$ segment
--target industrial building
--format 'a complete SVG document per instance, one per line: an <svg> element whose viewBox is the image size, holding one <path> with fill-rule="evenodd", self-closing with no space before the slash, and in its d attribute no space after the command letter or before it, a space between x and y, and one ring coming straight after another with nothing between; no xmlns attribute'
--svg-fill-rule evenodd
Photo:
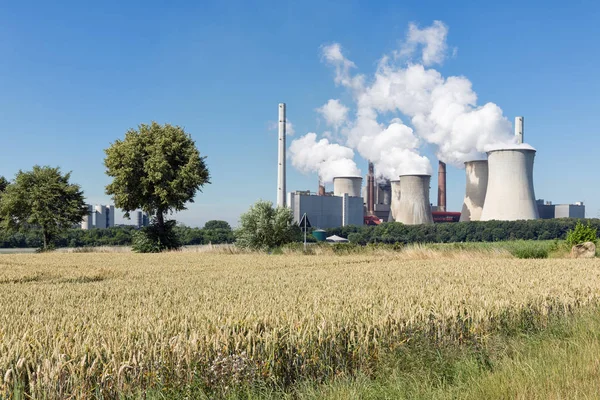
<svg viewBox="0 0 600 400"><path fill-rule="evenodd" d="M585 205L581 202L577 202L573 204L554 204L550 201L545 201L539 198L536 202L540 219L567 218L578 218L582 219L585 218Z"/></svg>
<svg viewBox="0 0 600 400"><path fill-rule="evenodd" d="M305 213L313 227L324 229L350 225L364 225L364 208L363 199L360 195L361 189L362 178L358 177L338 177L334 179L334 193L313 194L308 191L298 191L288 193L287 204L292 210L295 222L299 223Z"/></svg>
<svg viewBox="0 0 600 400"><path fill-rule="evenodd" d="M95 228L100 229L110 228L115 226L115 209L114 205L107 206L101 205L90 205L86 205L87 209L87 213L84 217L81 223L81 227L83 230L87 230Z"/></svg>
<svg viewBox="0 0 600 400"><path fill-rule="evenodd" d="M136 224L137 228L141 228L144 227L149 226L150 222L149 214L141 211L137 211L136 214Z"/></svg>

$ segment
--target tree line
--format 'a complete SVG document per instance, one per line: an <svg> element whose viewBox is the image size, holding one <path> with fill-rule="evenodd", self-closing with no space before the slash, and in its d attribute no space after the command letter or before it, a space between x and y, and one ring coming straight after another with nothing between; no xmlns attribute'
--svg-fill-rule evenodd
<svg viewBox="0 0 600 400"><path fill-rule="evenodd" d="M540 240L565 239L569 231L575 228L579 219L562 218L564 219L548 219L509 221L478 221L454 223L445 223L421 225L404 225L400 223L392 222L383 223L377 226L350 226L328 229L327 236L336 235L347 238L353 243L365 245L371 243L401 243L405 244L414 243L441 243L464 242L488 242L514 240ZM600 219L590 219L586 221L592 228L600 229Z"/></svg>
<svg viewBox="0 0 600 400"><path fill-rule="evenodd" d="M131 246L135 235L138 230L135 226L119 226L103 229L95 229L85 230L74 228L63 231L53 239L52 246L56 248L69 247L125 246ZM177 225L174 230L182 246L195 245L233 243L235 239L233 230L227 222L214 220L207 222L203 228L197 228L181 225ZM0 232L0 248L43 248L40 229L32 228L26 231L11 233L4 231Z"/></svg>

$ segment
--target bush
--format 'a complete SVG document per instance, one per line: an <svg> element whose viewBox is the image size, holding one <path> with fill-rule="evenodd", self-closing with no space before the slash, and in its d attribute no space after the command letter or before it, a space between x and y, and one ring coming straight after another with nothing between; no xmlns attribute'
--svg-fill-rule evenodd
<svg viewBox="0 0 600 400"><path fill-rule="evenodd" d="M569 230L567 233L566 242L569 247L587 242L591 242L596 244L597 238L597 228L591 226L589 222L585 225L580 221L578 221L574 229Z"/></svg>
<svg viewBox="0 0 600 400"><path fill-rule="evenodd" d="M140 253L158 253L167 250L175 250L180 248L181 244L178 236L175 230L176 221L174 220L165 222L163 231L161 232L158 226L154 223L149 226L143 228L133 234L132 245L132 251Z"/></svg>
<svg viewBox="0 0 600 400"><path fill-rule="evenodd" d="M549 255L550 245L543 242L523 241L513 242L509 247L509 250L513 256L522 259L539 259L548 258Z"/></svg>
<svg viewBox="0 0 600 400"><path fill-rule="evenodd" d="M299 227L293 220L293 215L291 209L283 207L274 208L272 203L267 201L258 201L244 214L240 218L240 226L235 232L237 246L247 249L256 250L267 250L282 246L288 243L297 242L301 241L301 232Z"/></svg>

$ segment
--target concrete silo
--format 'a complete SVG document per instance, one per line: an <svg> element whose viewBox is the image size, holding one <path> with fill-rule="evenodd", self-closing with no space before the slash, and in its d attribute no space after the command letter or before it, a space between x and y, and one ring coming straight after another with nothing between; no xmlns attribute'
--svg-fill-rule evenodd
<svg viewBox="0 0 600 400"><path fill-rule="evenodd" d="M362 177L336 177L333 179L334 191L334 196L338 196L343 197L344 194L346 194L350 197L362 197L361 194Z"/></svg>
<svg viewBox="0 0 600 400"><path fill-rule="evenodd" d="M94 209L95 209L94 227L101 229L105 229L107 226L106 227L107 222L106 215L106 209L104 205L95 205Z"/></svg>
<svg viewBox="0 0 600 400"><path fill-rule="evenodd" d="M400 178L400 191L401 193L399 205L395 220L404 224L411 225L433 223L433 220L429 198L430 188L430 175L402 175Z"/></svg>
<svg viewBox="0 0 600 400"><path fill-rule="evenodd" d="M477 160L465 162L466 184L465 196L460 217L460 221L478 221L481 219L481 215L485 201L488 182L488 160Z"/></svg>
<svg viewBox="0 0 600 400"><path fill-rule="evenodd" d="M481 221L494 220L526 220L538 218L538 211L535 199L533 180L533 165L536 151L531 148L512 148L488 151L488 162L489 174L485 202L481 216Z"/></svg>
<svg viewBox="0 0 600 400"><path fill-rule="evenodd" d="M401 195L400 180L395 180L391 181L390 180L391 190L390 216L389 221L396 221L399 214L399 210Z"/></svg>

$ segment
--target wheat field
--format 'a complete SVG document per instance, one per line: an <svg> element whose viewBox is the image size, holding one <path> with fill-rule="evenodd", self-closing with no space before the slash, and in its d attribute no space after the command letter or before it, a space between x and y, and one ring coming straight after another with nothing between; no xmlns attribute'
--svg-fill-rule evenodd
<svg viewBox="0 0 600 400"><path fill-rule="evenodd" d="M577 308L597 304L600 297L600 260L521 260L475 254L470 257L429 257L399 253L339 256L331 255L312 256L294 255L174 253L154 255L95 253L73 254L41 254L0 255L0 368L3 396L10 396L17 391L38 398L112 398L118 394L141 395L148 389L197 384L215 395L235 386L260 381L285 386L301 379L324 380L360 371L367 373L384 353L417 335L442 343L484 339L491 332L530 323L543 324L549 315L568 313Z"/></svg>

